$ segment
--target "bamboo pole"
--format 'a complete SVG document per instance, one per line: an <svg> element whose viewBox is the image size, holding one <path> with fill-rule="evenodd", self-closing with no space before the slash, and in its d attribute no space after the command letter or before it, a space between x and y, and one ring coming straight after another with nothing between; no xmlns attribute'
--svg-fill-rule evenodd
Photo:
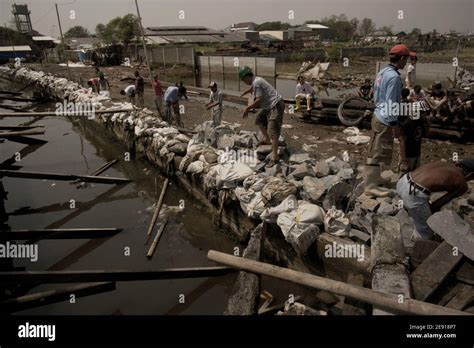
<svg viewBox="0 0 474 348"><path fill-rule="evenodd" d="M81 270L59 271L36 271L16 272L10 271L0 272L0 283L17 283L21 282L22 284L31 283L75 283L92 282L115 281L128 281L147 280L170 279L197 278L203 277L204 278L223 275L235 272L232 268L224 267L197 267L193 268L180 268L166 269L151 271L108 270Z"/></svg>
<svg viewBox="0 0 474 348"><path fill-rule="evenodd" d="M4 170L0 170L0 178L4 176L7 177L25 178L34 179L48 179L55 180L72 181L77 180L87 182L99 183L108 184L119 184L131 182L132 180L124 178L105 177L91 176L82 175L64 174L47 173L31 172L18 171Z"/></svg>
<svg viewBox="0 0 474 348"><path fill-rule="evenodd" d="M148 228L147 233L147 239L145 243L145 246L148 242L150 237L157 219L163 203L165 194L169 183L169 179L167 177L164 183L162 190L154 212L153 216Z"/></svg>
<svg viewBox="0 0 474 348"><path fill-rule="evenodd" d="M157 246L159 240L166 226L168 221L166 220L165 220L158 231L149 249L147 254L147 258L151 259L154 253Z"/></svg>
<svg viewBox="0 0 474 348"><path fill-rule="evenodd" d="M81 111L73 112L67 112L47 111L45 112L10 112L0 113L0 117L22 117L43 116L88 116L86 112ZM118 109L112 110L114 109L102 110L95 110L94 113L98 115L103 114L117 113L134 111L135 109L126 108L128 109Z"/></svg>
<svg viewBox="0 0 474 348"><path fill-rule="evenodd" d="M112 291L116 289L114 282L99 282L95 283L89 283L70 286L65 288L45 291L26 295L10 299L0 302L0 310L6 312L13 312L33 308L58 302L69 300L71 294L78 298L105 292Z"/></svg>
<svg viewBox="0 0 474 348"><path fill-rule="evenodd" d="M375 305L381 309L400 314L431 315L468 315L468 313L455 310L411 299L405 299L401 304L397 295L389 294L317 276L280 267L265 263L234 256L213 250L208 251L208 258L213 261L235 268L258 274L265 275L287 281L321 290L329 291L340 295L350 297L368 303Z"/></svg>
<svg viewBox="0 0 474 348"><path fill-rule="evenodd" d="M118 162L118 159L114 159L104 164L95 170L91 175L93 176L97 176L99 175L108 169L116 163Z"/></svg>

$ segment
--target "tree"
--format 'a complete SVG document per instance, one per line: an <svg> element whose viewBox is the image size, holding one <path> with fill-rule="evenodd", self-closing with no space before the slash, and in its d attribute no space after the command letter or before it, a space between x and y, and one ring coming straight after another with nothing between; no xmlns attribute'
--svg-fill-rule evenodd
<svg viewBox="0 0 474 348"><path fill-rule="evenodd" d="M268 30L286 30L292 27L289 23L277 21L272 21L274 22L265 22L257 26L257 30L261 31Z"/></svg>
<svg viewBox="0 0 474 348"><path fill-rule="evenodd" d="M360 32L361 36L367 36L373 33L376 29L375 23L369 18L363 18L360 24Z"/></svg>
<svg viewBox="0 0 474 348"><path fill-rule="evenodd" d="M90 34L87 28L77 25L79 26L74 26L69 29L64 35L64 37L69 38L79 38L90 37Z"/></svg>
<svg viewBox="0 0 474 348"><path fill-rule="evenodd" d="M102 24L98 24L95 29L98 37L107 44L114 44L121 43L126 46L136 37L139 32L139 28L138 19L134 14L128 14L123 17L117 17L109 21L106 25Z"/></svg>
<svg viewBox="0 0 474 348"><path fill-rule="evenodd" d="M421 29L417 28L413 28L409 35L412 36L416 37L417 36L422 34L422 33Z"/></svg>
<svg viewBox="0 0 474 348"><path fill-rule="evenodd" d="M393 26L382 26L380 29L380 31L384 33L387 36L391 36L395 35L393 33Z"/></svg>
<svg viewBox="0 0 474 348"><path fill-rule="evenodd" d="M306 23L319 23L326 26L330 28L333 38L337 41L348 41L352 39L357 30L359 22L356 18L349 20L345 14L341 14L337 16L332 14L329 18L326 17L319 21L307 21Z"/></svg>

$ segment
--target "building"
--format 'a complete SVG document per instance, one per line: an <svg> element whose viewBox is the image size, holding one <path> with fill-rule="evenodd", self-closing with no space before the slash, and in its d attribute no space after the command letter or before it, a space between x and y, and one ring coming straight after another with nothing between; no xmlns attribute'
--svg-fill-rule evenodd
<svg viewBox="0 0 474 348"><path fill-rule="evenodd" d="M31 56L32 56L32 50L30 46L26 45L19 45L17 46L0 46L0 62L4 62L18 58L26 59Z"/></svg>
<svg viewBox="0 0 474 348"><path fill-rule="evenodd" d="M260 31L259 33L261 37L269 37L271 41L272 40L287 41L289 37L289 32L286 30L268 30L266 31Z"/></svg>
<svg viewBox="0 0 474 348"><path fill-rule="evenodd" d="M296 28L292 28L288 29L288 37L290 40L301 41L320 41L329 40L331 37L331 32L329 27L319 24L306 24Z"/></svg>
<svg viewBox="0 0 474 348"><path fill-rule="evenodd" d="M235 43L248 42L249 40L232 32L227 32L219 31L199 26L168 26L164 27L147 27L145 31L146 44L199 44L222 43Z"/></svg>
<svg viewBox="0 0 474 348"><path fill-rule="evenodd" d="M241 23L233 24L228 28L230 32L231 31L256 31L258 24L257 24L253 22L243 22Z"/></svg>

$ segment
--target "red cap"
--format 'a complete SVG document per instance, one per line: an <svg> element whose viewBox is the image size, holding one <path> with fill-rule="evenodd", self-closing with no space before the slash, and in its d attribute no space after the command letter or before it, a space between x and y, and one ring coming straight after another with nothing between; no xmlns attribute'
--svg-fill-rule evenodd
<svg viewBox="0 0 474 348"><path fill-rule="evenodd" d="M393 46L390 51L390 55L399 56L407 56L416 57L416 53L415 52L411 52L406 45L402 44L398 44L394 46Z"/></svg>

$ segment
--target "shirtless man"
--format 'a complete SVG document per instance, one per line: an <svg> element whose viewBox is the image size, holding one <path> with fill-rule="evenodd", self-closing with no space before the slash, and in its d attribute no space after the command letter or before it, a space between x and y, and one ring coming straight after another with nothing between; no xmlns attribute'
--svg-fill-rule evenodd
<svg viewBox="0 0 474 348"><path fill-rule="evenodd" d="M429 227L427 223L428 218L434 213L440 210L442 206L448 203L453 199L462 195L468 190L467 181L474 179L474 159L469 159L455 164L440 161L429 163L418 168L412 172L408 173L401 177L397 184L397 190L403 202L404 207L408 212L415 222L416 232L414 238L431 239L433 235L433 231ZM437 200L430 204L429 201L430 195L434 192L448 192Z"/></svg>

